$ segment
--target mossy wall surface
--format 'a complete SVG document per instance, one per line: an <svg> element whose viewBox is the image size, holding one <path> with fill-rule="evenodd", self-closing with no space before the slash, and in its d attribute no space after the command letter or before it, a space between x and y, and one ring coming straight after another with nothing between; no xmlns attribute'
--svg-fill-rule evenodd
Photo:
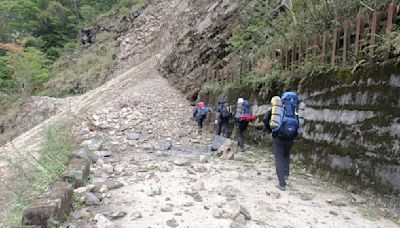
<svg viewBox="0 0 400 228"><path fill-rule="evenodd" d="M333 178L339 182L350 183L360 189L372 187L375 191L385 194L399 194L400 190L400 64L395 62L363 66L356 70L348 70L308 76L295 83L292 89L298 91L307 105L303 138L297 140L293 149L293 159L306 164L309 169ZM223 94L233 105L238 97L249 98L253 105L253 111L259 116L259 120L247 130L247 141L259 145L269 144L263 135L261 118L269 108L268 98L276 94L267 94L244 86L243 88L227 92ZM213 106L222 94L209 92L210 93L200 93L200 99L204 100Z"/></svg>

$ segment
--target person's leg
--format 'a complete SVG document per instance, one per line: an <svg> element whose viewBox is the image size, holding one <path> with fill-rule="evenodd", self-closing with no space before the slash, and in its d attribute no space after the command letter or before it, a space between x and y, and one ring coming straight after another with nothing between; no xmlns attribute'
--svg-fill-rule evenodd
<svg viewBox="0 0 400 228"><path fill-rule="evenodd" d="M286 180L287 179L290 173L290 151L293 144L293 140L289 140L291 141L285 141L284 144L284 151L283 155L284 167L284 175L286 176Z"/></svg>
<svg viewBox="0 0 400 228"><path fill-rule="evenodd" d="M273 144L272 144L275 160L276 167L276 171L279 182L279 186L281 187L285 187L286 185L285 179L284 176L284 163L283 159L284 147L282 144L281 140L277 137L274 137L273 140Z"/></svg>
<svg viewBox="0 0 400 228"><path fill-rule="evenodd" d="M240 121L238 119L237 122L237 135L238 143L239 147L243 150L244 147L243 142L243 136L242 125Z"/></svg>
<svg viewBox="0 0 400 228"><path fill-rule="evenodd" d="M240 146L243 152L244 150L244 140L243 135L244 137L244 131L247 129L248 123L249 122L241 121L239 125L239 129L240 141Z"/></svg>
<svg viewBox="0 0 400 228"><path fill-rule="evenodd" d="M221 117L218 121L217 126L217 130L216 134L219 135L221 135L222 128L223 122Z"/></svg>
<svg viewBox="0 0 400 228"><path fill-rule="evenodd" d="M223 121L224 133L224 137L226 138L230 138L230 134L229 123L229 118L224 118L222 119Z"/></svg>

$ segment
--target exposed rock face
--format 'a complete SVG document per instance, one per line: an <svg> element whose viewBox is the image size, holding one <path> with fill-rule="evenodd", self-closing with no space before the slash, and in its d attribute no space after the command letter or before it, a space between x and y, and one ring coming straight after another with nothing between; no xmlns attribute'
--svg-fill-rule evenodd
<svg viewBox="0 0 400 228"><path fill-rule="evenodd" d="M191 28L187 28L178 35L177 41L169 54L168 52L165 59L160 66L160 70L166 78L168 78L175 86L186 94L189 99L196 99L200 89L200 85L203 84L207 77L211 74L227 65L231 58L229 54L226 50L228 40L232 33L238 22L239 14L241 3L230 3L227 1L218 1L213 4L197 1L190 4L189 13L185 12L185 15L179 15L191 24ZM186 18L195 13L197 17ZM211 7L204 7L207 3Z"/></svg>

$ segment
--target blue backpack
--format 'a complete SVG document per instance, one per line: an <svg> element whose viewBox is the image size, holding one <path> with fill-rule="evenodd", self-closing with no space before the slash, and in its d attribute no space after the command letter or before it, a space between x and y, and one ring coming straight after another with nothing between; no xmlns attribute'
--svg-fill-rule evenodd
<svg viewBox="0 0 400 228"><path fill-rule="evenodd" d="M249 101L248 100L244 100L243 104L243 108L242 115L245 116L251 116L252 114L251 109L251 105Z"/></svg>
<svg viewBox="0 0 400 228"><path fill-rule="evenodd" d="M285 92L282 96L281 98L283 107L283 111L281 113L281 123L278 127L273 130L278 133L280 137L287 139L293 139L297 134L300 124L299 125L299 120L296 113L299 105L299 99L298 95L294 92Z"/></svg>

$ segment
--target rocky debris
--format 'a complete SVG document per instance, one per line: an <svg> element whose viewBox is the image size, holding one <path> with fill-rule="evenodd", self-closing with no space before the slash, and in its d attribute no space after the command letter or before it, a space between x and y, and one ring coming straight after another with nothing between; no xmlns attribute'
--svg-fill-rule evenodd
<svg viewBox="0 0 400 228"><path fill-rule="evenodd" d="M73 156L80 158L85 159L91 162L92 163L96 163L98 158L97 157L94 153L85 148L81 148L73 152Z"/></svg>
<svg viewBox="0 0 400 228"><path fill-rule="evenodd" d="M161 187L159 186L156 187L147 189L146 191L146 195L151 196L160 195L162 194L161 189Z"/></svg>
<svg viewBox="0 0 400 228"><path fill-rule="evenodd" d="M128 140L139 140L140 136L138 133L130 132L131 133L126 133L126 136Z"/></svg>
<svg viewBox="0 0 400 228"><path fill-rule="evenodd" d="M190 158L180 158L182 159L177 159L173 161L174 164L178 166L190 166L192 162L192 159Z"/></svg>
<svg viewBox="0 0 400 228"><path fill-rule="evenodd" d="M112 190L120 188L124 186L124 184L118 181L114 180L105 180L107 181L98 182L94 182L93 185L95 186L94 190L95 192L99 192L100 188L104 185L106 185L108 189L108 190Z"/></svg>
<svg viewBox="0 0 400 228"><path fill-rule="evenodd" d="M114 227L114 224L103 215L101 214L96 214L94 217L94 221L96 221L96 228L110 228Z"/></svg>
<svg viewBox="0 0 400 228"><path fill-rule="evenodd" d="M78 194L79 195L83 195L84 193L93 191L95 187L95 185L91 184L83 187L81 187L74 189L74 193Z"/></svg>
<svg viewBox="0 0 400 228"><path fill-rule="evenodd" d="M239 190L235 188L231 185L228 185L226 186L221 190L219 194L226 197L228 200L229 201L234 199L239 192Z"/></svg>
<svg viewBox="0 0 400 228"><path fill-rule="evenodd" d="M101 193L105 193L109 190L108 189L107 185L102 185L99 191Z"/></svg>
<svg viewBox="0 0 400 228"><path fill-rule="evenodd" d="M173 228L178 226L178 224L176 220L174 219L176 218L171 218L173 219L170 219L166 221L166 225L169 227L173 227Z"/></svg>
<svg viewBox="0 0 400 228"><path fill-rule="evenodd" d="M232 222L229 227L230 228L246 228L246 226L238 222Z"/></svg>
<svg viewBox="0 0 400 228"><path fill-rule="evenodd" d="M207 168L203 166L199 165L194 165L193 168L194 171L197 172L202 173L207 171Z"/></svg>
<svg viewBox="0 0 400 228"><path fill-rule="evenodd" d="M96 151L94 152L98 158L106 158L111 157L112 153L111 151Z"/></svg>
<svg viewBox="0 0 400 228"><path fill-rule="evenodd" d="M186 202L182 204L182 206L187 207L195 206L194 205L194 203L192 202Z"/></svg>
<svg viewBox="0 0 400 228"><path fill-rule="evenodd" d="M90 171L90 165L89 161L85 159L81 159L73 158L72 160L71 158L69 165L61 175L61 179L73 185L74 188L81 187L88 179Z"/></svg>
<svg viewBox="0 0 400 228"><path fill-rule="evenodd" d="M195 202L203 202L203 199L202 198L196 189L190 189L186 191L185 190L185 194L189 195L193 198Z"/></svg>
<svg viewBox="0 0 400 228"><path fill-rule="evenodd" d="M163 145L162 150L170 150L172 147L173 146L171 142L167 141L169 142L167 142Z"/></svg>
<svg viewBox="0 0 400 228"><path fill-rule="evenodd" d="M214 151L218 151L222 144L225 142L226 138L218 135L217 134L214 138L212 145L210 147L211 150Z"/></svg>
<svg viewBox="0 0 400 228"><path fill-rule="evenodd" d="M108 164L103 164L102 167L107 173L112 174L114 171L114 167L112 165Z"/></svg>
<svg viewBox="0 0 400 228"><path fill-rule="evenodd" d="M142 216L141 212L135 212L133 215L133 219L137 219L142 218Z"/></svg>
<svg viewBox="0 0 400 228"><path fill-rule="evenodd" d="M217 152L217 156L218 155L222 156L220 157L221 159L230 160L234 159L235 150L232 145L232 140L228 139L226 139L222 145L220 147Z"/></svg>
<svg viewBox="0 0 400 228"><path fill-rule="evenodd" d="M101 200L93 193L92 192L89 192L85 193L85 205L90 206L96 205L100 205L101 204Z"/></svg>
<svg viewBox="0 0 400 228"><path fill-rule="evenodd" d="M154 155L158 157L166 157L170 156L170 155L162 151L158 150L154 152Z"/></svg>
<svg viewBox="0 0 400 228"><path fill-rule="evenodd" d="M90 214L87 210L86 208L83 208L72 212L70 216L72 219L73 220L77 220L91 216L90 215Z"/></svg>
<svg viewBox="0 0 400 228"><path fill-rule="evenodd" d="M329 199L325 201L330 205L339 207L343 207L347 205L346 204L338 200L333 200Z"/></svg>
<svg viewBox="0 0 400 228"><path fill-rule="evenodd" d="M221 218L221 214L220 210L216 207L214 207L211 209L212 215L213 217L218 219Z"/></svg>
<svg viewBox="0 0 400 228"><path fill-rule="evenodd" d="M359 195L355 194L351 194L352 202L358 204L364 204L366 203L366 199Z"/></svg>
<svg viewBox="0 0 400 228"><path fill-rule="evenodd" d="M128 213L124 211L121 211L114 213L110 216L112 220L114 220L122 218L126 216L127 214Z"/></svg>
<svg viewBox="0 0 400 228"><path fill-rule="evenodd" d="M172 212L173 208L172 210L172 207L168 206L163 206L165 207L161 207L161 211L164 212Z"/></svg>
<svg viewBox="0 0 400 228"><path fill-rule="evenodd" d="M101 151L102 149L102 141L98 139L94 138L92 139L83 141L80 145L86 148L91 151Z"/></svg>
<svg viewBox="0 0 400 228"><path fill-rule="evenodd" d="M330 209L329 214L336 216L338 216L338 213L335 211L331 210Z"/></svg>
<svg viewBox="0 0 400 228"><path fill-rule="evenodd" d="M315 196L311 193L304 192L300 192L299 195L301 200L305 201L309 201L313 199L314 197Z"/></svg>
<svg viewBox="0 0 400 228"><path fill-rule="evenodd" d="M251 220L251 216L249 212L248 212L246 208L241 205L240 204L239 209L233 216L232 219L236 221L238 217L243 216L243 219L247 220Z"/></svg>
<svg viewBox="0 0 400 228"><path fill-rule="evenodd" d="M199 162L202 163L208 163L209 161L209 157L204 155L200 155L199 158Z"/></svg>
<svg viewBox="0 0 400 228"><path fill-rule="evenodd" d="M192 184L192 188L193 188L197 191L205 190L204 189L204 182L200 181L197 181Z"/></svg>
<svg viewBox="0 0 400 228"><path fill-rule="evenodd" d="M25 209L23 213L22 224L23 226L34 225L44 227L52 227L55 222L63 222L70 212L72 205L72 201L73 189L71 184L64 182L54 182L47 187L42 194Z"/></svg>

